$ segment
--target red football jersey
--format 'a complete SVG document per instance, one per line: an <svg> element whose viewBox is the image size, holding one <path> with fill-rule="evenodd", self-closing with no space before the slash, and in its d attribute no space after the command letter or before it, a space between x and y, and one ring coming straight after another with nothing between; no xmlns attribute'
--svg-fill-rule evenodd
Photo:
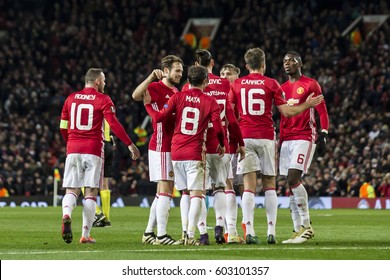
<svg viewBox="0 0 390 280"><path fill-rule="evenodd" d="M61 132L67 143L67 154L75 153L88 154L92 154L103 158L104 119L106 119L115 135L128 146L132 143L130 139L118 121L115 116L115 108L111 98L107 95L99 92L92 88L85 88L81 91L73 93L68 96L63 106L61 117L61 123L66 123L68 127L61 127Z"/></svg>
<svg viewBox="0 0 390 280"><path fill-rule="evenodd" d="M171 116L163 122L156 122L153 118L152 123L154 132L153 133L149 143L149 149L154 151L163 152L171 152L171 146L172 138L174 130L175 116ZM155 111L160 111L165 104L167 104L171 96L172 96L179 91L176 87L170 88L167 86L161 81L151 83L147 89L151 97L151 105Z"/></svg>
<svg viewBox="0 0 390 280"><path fill-rule="evenodd" d="M317 110L320 115L322 128L328 130L329 122L325 101L322 102L314 108L310 108L295 116L288 118L281 116L280 129L280 142L287 140L305 140L315 142L317 134L315 115L315 110ZM288 104L292 106L304 103L309 95L314 92L314 97L322 94L321 88L317 81L306 76L302 75L299 80L292 83L289 80L282 84L282 88L285 93L285 98Z"/></svg>
<svg viewBox="0 0 390 280"><path fill-rule="evenodd" d="M161 112L154 111L149 103L145 106L151 117L157 121L165 121L166 118L174 113L176 118L171 151L172 160L178 161L189 160L202 160L202 146L204 142L204 133L208 126L209 121L211 121L217 133L219 140L223 147L224 134L220 117L220 109L215 99L206 95L200 90L196 88L178 93L172 96Z"/></svg>
<svg viewBox="0 0 390 280"><path fill-rule="evenodd" d="M224 130L225 136L225 141L226 153L229 153L229 148L227 136L227 128L226 111L228 104L230 107L229 98L230 87L230 82L226 79L217 76L211 73L209 73L208 77L209 81L208 86L204 89L204 93L215 98L217 102L220 107L220 116ZM211 124L210 124L207 132L206 143L207 153L211 153L213 154L217 153L217 148L219 143L217 138L216 133Z"/></svg>
<svg viewBox="0 0 390 280"><path fill-rule="evenodd" d="M224 130L225 136L225 152L229 153L228 128L228 122L237 122L234 112L230 104L229 99L229 93L231 89L231 85L229 80L220 77L209 72L208 77L209 80L208 85L204 90L204 93L215 98L220 107L220 116ZM217 153L217 148L219 143L216 134L216 132L213 128L211 122L207 131L206 141L206 145L207 153L212 154ZM240 145L244 146L241 133L238 126L236 130L234 126L229 128L234 130L229 132L235 136L233 136ZM189 89L189 84L185 84L182 90Z"/></svg>
<svg viewBox="0 0 390 280"><path fill-rule="evenodd" d="M257 73L253 73L235 80L233 84L233 89L230 97L230 101L237 106L240 117L240 126L243 138L264 139L275 140L275 131L274 122L272 118L272 109L273 103L277 106L279 106L286 103L283 97L283 91L279 84L276 80Z"/></svg>

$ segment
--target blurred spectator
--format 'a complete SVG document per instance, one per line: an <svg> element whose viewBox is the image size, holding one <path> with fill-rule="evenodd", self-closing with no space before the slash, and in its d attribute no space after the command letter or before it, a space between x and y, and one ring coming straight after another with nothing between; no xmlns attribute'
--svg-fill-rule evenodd
<svg viewBox="0 0 390 280"><path fill-rule="evenodd" d="M378 190L380 197L390 197L390 173L387 173L384 178L382 182L380 184L378 188Z"/></svg>

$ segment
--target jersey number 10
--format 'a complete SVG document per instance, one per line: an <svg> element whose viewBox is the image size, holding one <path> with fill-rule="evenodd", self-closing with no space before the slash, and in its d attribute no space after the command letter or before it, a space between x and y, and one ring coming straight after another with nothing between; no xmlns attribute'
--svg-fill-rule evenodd
<svg viewBox="0 0 390 280"><path fill-rule="evenodd" d="M71 106L70 127L70 129L75 129L75 127L79 130L89 130L92 128L93 116L93 105L89 104L79 104L77 107L77 103L72 103ZM84 118L83 120L88 122L86 124L82 124L82 114L84 114Z"/></svg>

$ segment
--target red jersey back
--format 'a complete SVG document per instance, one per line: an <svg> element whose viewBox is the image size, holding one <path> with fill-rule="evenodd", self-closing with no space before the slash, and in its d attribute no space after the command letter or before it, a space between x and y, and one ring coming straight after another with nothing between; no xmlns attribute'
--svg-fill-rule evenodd
<svg viewBox="0 0 390 280"><path fill-rule="evenodd" d="M171 144L174 128L175 116L171 116L162 122L156 122L153 118L152 123L154 132L153 133L149 143L149 149L154 151L163 152L171 152ZM167 104L171 96L172 96L179 91L176 87L170 88L167 86L161 81L151 83L147 89L151 97L151 104L154 110L159 111L163 108L164 105Z"/></svg>
<svg viewBox="0 0 390 280"><path fill-rule="evenodd" d="M230 96L230 101L237 106L240 117L240 126L243 138L265 139L274 140L275 138L275 131L274 122L272 118L272 107L274 102L276 106L278 106L286 103L283 97L283 91L278 82L275 80L258 73L252 73L234 81L232 93Z"/></svg>
<svg viewBox="0 0 390 280"><path fill-rule="evenodd" d="M220 107L220 116L224 130L225 136L225 143L226 153L229 153L229 146L227 136L227 127L226 110L227 106L230 106L229 101L229 94L231 87L230 82L226 79L215 75L210 72L208 76L209 80L208 86L204 89L204 93L215 98L217 102ZM216 132L210 123L207 133L206 142L207 153L217 153L217 148L219 143Z"/></svg>
<svg viewBox="0 0 390 280"><path fill-rule="evenodd" d="M115 107L110 97L97 91L93 88L84 88L82 91L76 92L69 95L66 100L62 109L61 120L68 121L68 131L67 154L75 153L88 154L92 154L103 158L104 121L103 123L104 114L115 114Z"/></svg>
<svg viewBox="0 0 390 280"><path fill-rule="evenodd" d="M281 116L280 131L280 141L289 140L305 140L313 142L316 140L316 131L315 108L310 108L295 116L288 118ZM314 97L322 94L321 88L317 81L306 76L302 75L299 80L292 83L289 80L282 84L282 88L285 93L285 98L288 104L292 106L304 103L309 95L314 92ZM315 107L325 106L324 101Z"/></svg>
<svg viewBox="0 0 390 280"><path fill-rule="evenodd" d="M187 91L180 92L172 96L161 113L150 110L150 106L146 106L148 113L154 118L159 118L159 116L166 116L176 112L176 117L174 133L172 140L171 156L173 160L179 161L188 160L202 160L202 146L204 142L204 133L208 126L209 121L218 126L220 132L222 128L220 117L220 109L215 99L206 95L200 90L196 88L192 88Z"/></svg>

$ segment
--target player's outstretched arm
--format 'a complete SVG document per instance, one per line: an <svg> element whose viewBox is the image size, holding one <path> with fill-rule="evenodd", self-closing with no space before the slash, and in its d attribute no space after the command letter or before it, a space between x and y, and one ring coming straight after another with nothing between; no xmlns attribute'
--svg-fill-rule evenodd
<svg viewBox="0 0 390 280"><path fill-rule="evenodd" d="M132 98L136 101L141 101L150 83L157 79L162 79L163 77L163 71L159 69L155 69L141 84L139 84L132 94Z"/></svg>
<svg viewBox="0 0 390 280"><path fill-rule="evenodd" d="M319 95L314 97L314 93L311 93L307 98L305 102L301 104L295 106L293 105L284 104L277 106L277 107L281 114L285 117L291 117L296 115L306 110L306 109L314 107L321 103L324 99L323 95Z"/></svg>
<svg viewBox="0 0 390 280"><path fill-rule="evenodd" d="M169 100L167 104L159 111L157 111L152 107L151 102L151 97L148 91L146 90L143 96L143 97L145 108L150 116L151 116L151 118L157 122L161 122L173 113L175 109L175 105L174 98L175 100L175 95L171 98Z"/></svg>

